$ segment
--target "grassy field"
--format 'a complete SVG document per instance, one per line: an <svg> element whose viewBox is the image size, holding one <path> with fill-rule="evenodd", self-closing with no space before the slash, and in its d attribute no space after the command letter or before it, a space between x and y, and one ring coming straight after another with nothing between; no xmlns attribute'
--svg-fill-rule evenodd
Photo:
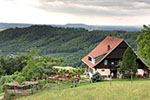
<svg viewBox="0 0 150 100"><path fill-rule="evenodd" d="M126 81L113 81L111 86L109 82L110 81L105 81L98 83L88 84L82 85L78 87L74 88L68 88L61 90L48 90L40 91L37 93L33 95L26 97L19 98L18 100L150 100L150 80L135 80L132 85L130 81L124 80Z"/></svg>

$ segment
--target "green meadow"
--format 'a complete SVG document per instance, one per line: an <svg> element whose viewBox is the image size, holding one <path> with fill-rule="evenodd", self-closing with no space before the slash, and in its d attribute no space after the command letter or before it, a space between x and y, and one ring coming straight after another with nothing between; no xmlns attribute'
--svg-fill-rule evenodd
<svg viewBox="0 0 150 100"><path fill-rule="evenodd" d="M97 83L89 84L91 83L81 83L78 87L74 88L70 88L70 84L64 88L62 89L51 89L38 91L38 92L32 95L24 97L19 98L18 100L150 100L150 80L136 80L131 84L132 83L128 80L116 80L112 81L112 85L111 86L109 81L105 81Z"/></svg>

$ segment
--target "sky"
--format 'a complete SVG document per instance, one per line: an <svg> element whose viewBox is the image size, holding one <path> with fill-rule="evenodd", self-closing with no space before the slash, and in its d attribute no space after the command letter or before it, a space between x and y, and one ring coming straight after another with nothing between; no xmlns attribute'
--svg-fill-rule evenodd
<svg viewBox="0 0 150 100"><path fill-rule="evenodd" d="M141 25L146 24L146 25L150 24L150 0L0 0L0 22L15 23L22 23L43 24L58 24L77 23L81 23L91 25Z"/></svg>

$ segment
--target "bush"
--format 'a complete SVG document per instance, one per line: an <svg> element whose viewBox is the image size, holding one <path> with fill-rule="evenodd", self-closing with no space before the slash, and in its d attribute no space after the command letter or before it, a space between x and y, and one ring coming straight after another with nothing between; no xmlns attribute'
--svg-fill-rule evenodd
<svg viewBox="0 0 150 100"><path fill-rule="evenodd" d="M25 81L25 77L21 76L18 76L15 81L18 81L16 82L21 83Z"/></svg>
<svg viewBox="0 0 150 100"><path fill-rule="evenodd" d="M6 76L2 76L0 79L0 93L4 92L4 88L3 84L11 82L13 82L13 81L10 77L9 75L4 75Z"/></svg>
<svg viewBox="0 0 150 100"><path fill-rule="evenodd" d="M0 94L3 92L4 92L4 86L0 86ZM0 96L1 96L2 95L0 95Z"/></svg>
<svg viewBox="0 0 150 100"><path fill-rule="evenodd" d="M6 83L13 82L13 79L8 75L4 75L6 76L2 76L0 79L0 86L1 86Z"/></svg>
<svg viewBox="0 0 150 100"><path fill-rule="evenodd" d="M96 72L96 74L95 72L91 78L91 80L94 84L94 82L99 82L103 80L103 79L100 73L98 72Z"/></svg>
<svg viewBox="0 0 150 100"><path fill-rule="evenodd" d="M16 71L14 74L10 75L9 74L10 79L14 80L13 81L21 83L25 81L25 78L21 72Z"/></svg>
<svg viewBox="0 0 150 100"><path fill-rule="evenodd" d="M40 80L38 81L39 83L39 89L44 89L45 84L46 86L47 80Z"/></svg>

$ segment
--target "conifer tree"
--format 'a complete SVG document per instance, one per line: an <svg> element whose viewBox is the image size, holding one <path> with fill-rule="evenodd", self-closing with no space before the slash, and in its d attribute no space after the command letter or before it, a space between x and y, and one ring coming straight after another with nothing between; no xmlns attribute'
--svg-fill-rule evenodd
<svg viewBox="0 0 150 100"><path fill-rule="evenodd" d="M132 49L130 48L132 47L128 47L125 52L123 56L122 62L120 68L121 72L123 75L124 76L127 78L130 78L132 73L134 77L135 76L137 71L136 56Z"/></svg>

